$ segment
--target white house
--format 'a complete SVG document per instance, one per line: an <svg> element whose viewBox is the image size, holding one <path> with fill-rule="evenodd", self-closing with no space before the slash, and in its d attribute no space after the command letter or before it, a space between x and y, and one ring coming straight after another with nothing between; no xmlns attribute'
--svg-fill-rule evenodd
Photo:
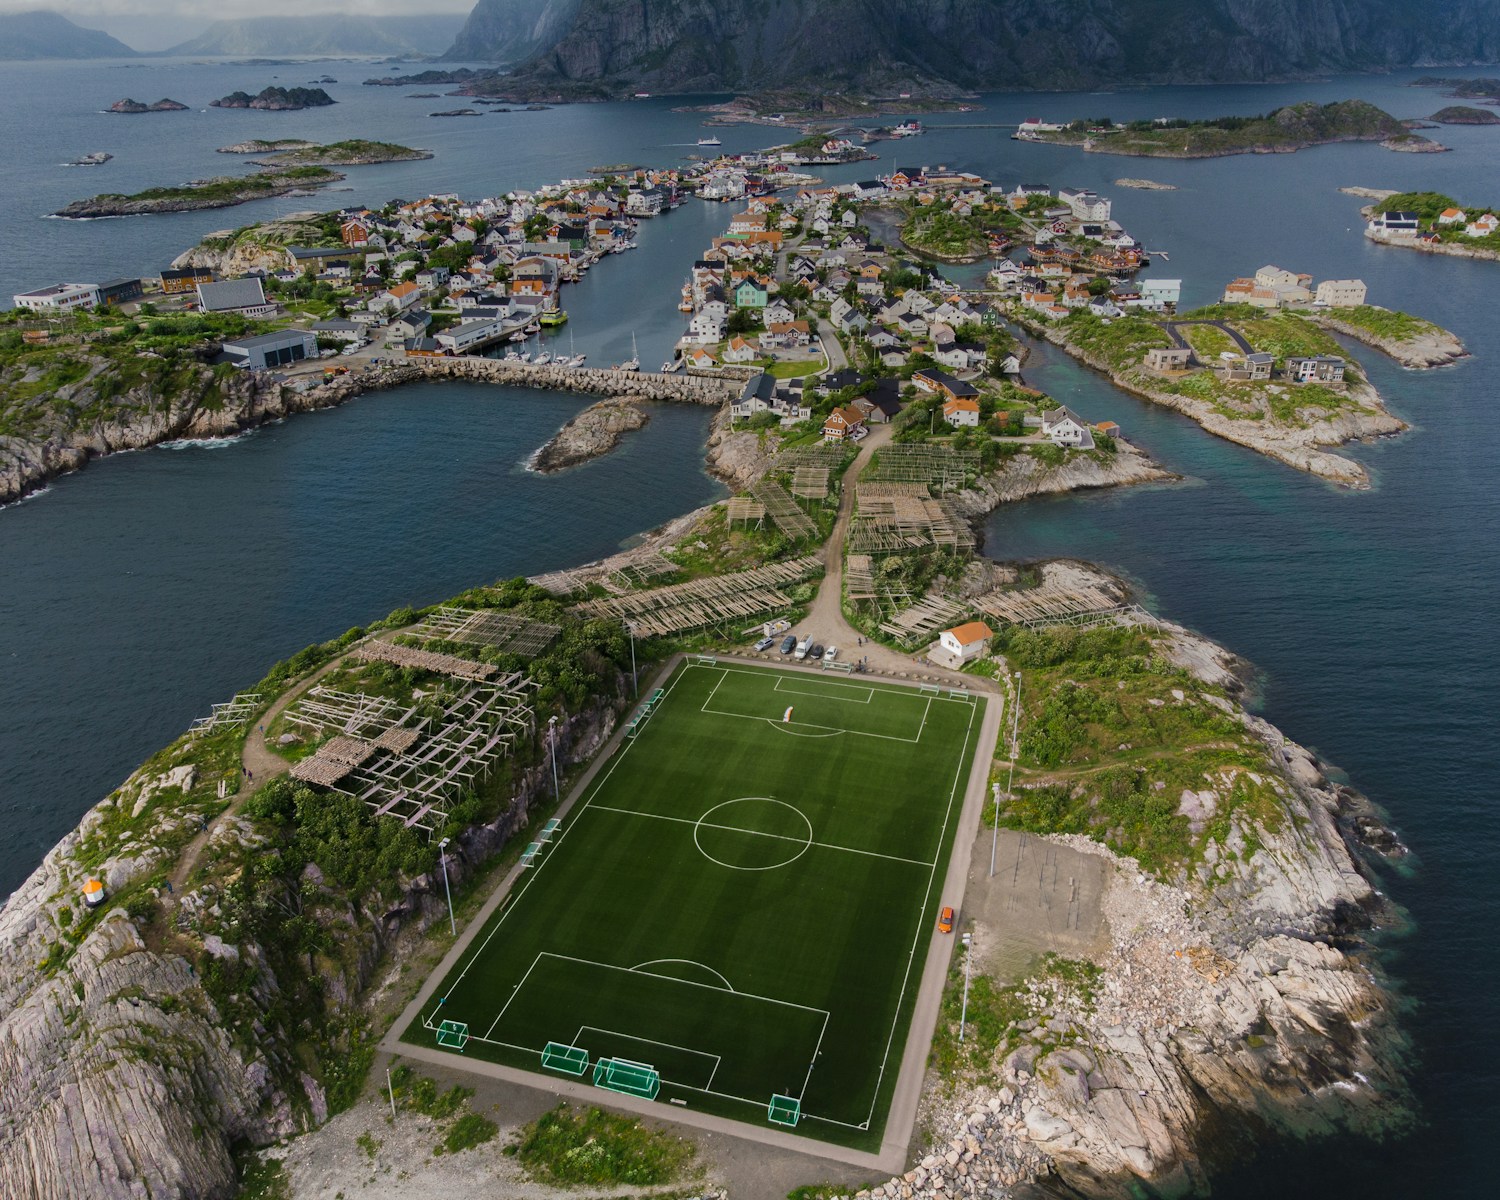
<svg viewBox="0 0 1500 1200"><path fill-rule="evenodd" d="M735 364L741 364L753 361L759 355L759 349L756 343L737 334L728 344L723 352L723 361Z"/></svg>
<svg viewBox="0 0 1500 1200"><path fill-rule="evenodd" d="M939 644L942 649L960 661L966 663L985 656L988 650L990 640L994 635L989 626L979 621L972 621L941 632L939 636Z"/></svg>
<svg viewBox="0 0 1500 1200"><path fill-rule="evenodd" d="M1324 280L1317 285L1315 296L1315 303L1334 308L1354 308L1365 304L1367 289L1363 280L1351 279L1349 280Z"/></svg>
<svg viewBox="0 0 1500 1200"><path fill-rule="evenodd" d="M1068 446L1084 449L1093 449L1092 436L1087 426L1065 407L1061 407L1055 410L1041 414L1041 434L1058 446Z"/></svg>
<svg viewBox="0 0 1500 1200"><path fill-rule="evenodd" d="M766 324L791 322L796 316L792 308L783 300L778 299L769 303L762 311L762 319Z"/></svg>
<svg viewBox="0 0 1500 1200"><path fill-rule="evenodd" d="M494 338L500 335L504 327L504 322L498 318L482 320L466 321L455 327L437 334L435 340L442 348L453 354L460 354L477 344Z"/></svg>
<svg viewBox="0 0 1500 1200"><path fill-rule="evenodd" d="M1110 220L1111 202L1086 189L1063 189L1058 194L1058 199L1067 204L1073 217L1080 221L1101 222Z"/></svg>
<svg viewBox="0 0 1500 1200"><path fill-rule="evenodd" d="M95 284L81 283L62 283L25 293L13 295L13 302L17 307L38 311L71 311L79 309L92 309L98 306L101 300L99 287Z"/></svg>
<svg viewBox="0 0 1500 1200"><path fill-rule="evenodd" d="M1468 224L1465 231L1467 236L1473 238L1492 236L1500 227L1500 218L1492 213L1486 213Z"/></svg>
<svg viewBox="0 0 1500 1200"><path fill-rule="evenodd" d="M973 399L966 397L961 397L947 400L943 406L943 416L946 423L955 428L977 428L980 417L980 405Z"/></svg>
<svg viewBox="0 0 1500 1200"><path fill-rule="evenodd" d="M1141 296L1141 306L1158 311L1168 305L1175 306L1180 303L1182 281L1178 279L1147 279L1138 281L1137 286Z"/></svg>

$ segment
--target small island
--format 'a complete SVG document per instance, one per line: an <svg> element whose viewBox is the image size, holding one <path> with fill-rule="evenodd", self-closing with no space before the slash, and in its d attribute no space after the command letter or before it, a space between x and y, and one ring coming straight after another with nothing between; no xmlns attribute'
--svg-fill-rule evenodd
<svg viewBox="0 0 1500 1200"><path fill-rule="evenodd" d="M1491 110L1462 105L1454 105L1445 107L1432 115L1431 120L1443 125L1493 125L1500 124L1500 116Z"/></svg>
<svg viewBox="0 0 1500 1200"><path fill-rule="evenodd" d="M149 105L142 103L130 98L125 98L113 103L105 112L131 115L145 113L187 111L188 106L177 101L165 98Z"/></svg>
<svg viewBox="0 0 1500 1200"><path fill-rule="evenodd" d="M259 160L256 165L268 167L279 167L313 165L326 166L351 166L431 159L433 155L428 151L395 144L364 139L350 139L325 145L303 142L282 148Z"/></svg>
<svg viewBox="0 0 1500 1200"><path fill-rule="evenodd" d="M1448 89L1447 94L1455 98L1487 100L1500 100L1500 79L1492 77L1462 78L1424 76L1412 82L1409 86L1441 88Z"/></svg>
<svg viewBox="0 0 1500 1200"><path fill-rule="evenodd" d="M263 154L303 148L315 145L315 143L302 139L279 139L275 140L259 139L252 139L227 146L218 148L216 152L223 154Z"/></svg>
<svg viewBox="0 0 1500 1200"><path fill-rule="evenodd" d="M327 106L336 103L323 88L306 88L302 87L284 88L269 86L253 97L244 91L236 91L224 97L210 102L210 106L224 108L253 109L268 111L296 111L311 107Z"/></svg>
<svg viewBox="0 0 1500 1200"><path fill-rule="evenodd" d="M173 187L157 187L133 194L106 193L71 203L52 215L73 219L180 212L232 206L252 200L289 195L344 179L341 173L322 166L302 166L267 171L244 177L220 177Z"/></svg>
<svg viewBox="0 0 1500 1200"><path fill-rule="evenodd" d="M1392 192L1361 209L1368 222L1364 236L1378 243L1446 255L1500 261L1500 206L1462 205L1450 196L1435 192Z"/></svg>
<svg viewBox="0 0 1500 1200"><path fill-rule="evenodd" d="M1031 121L1019 126L1015 140L1077 146L1088 152L1150 157L1199 158L1246 154L1290 153L1306 147L1346 142L1378 142L1386 149L1425 152L1446 149L1408 130L1398 119L1364 100L1350 100L1321 105L1311 101L1290 105L1262 116L1217 118L1201 121L1159 119L1118 124L1108 117L1075 121L1064 126Z"/></svg>
<svg viewBox="0 0 1500 1200"><path fill-rule="evenodd" d="M1115 186L1139 190L1166 191L1177 190L1177 186L1139 178L1121 178L1115 180Z"/></svg>
<svg viewBox="0 0 1500 1200"><path fill-rule="evenodd" d="M614 449L625 433L640 429L648 423L650 417L629 397L616 397L601 401L585 409L571 420L550 440L532 455L527 465L529 469L542 474L554 473L578 465L605 454Z"/></svg>

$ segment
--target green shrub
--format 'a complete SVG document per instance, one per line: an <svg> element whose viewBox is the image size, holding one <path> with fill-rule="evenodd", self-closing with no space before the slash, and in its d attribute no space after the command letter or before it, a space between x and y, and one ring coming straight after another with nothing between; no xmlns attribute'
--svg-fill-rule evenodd
<svg viewBox="0 0 1500 1200"><path fill-rule="evenodd" d="M496 1123L483 1116L472 1112L458 1116L434 1150L436 1155L458 1153L490 1141L496 1136L498 1129Z"/></svg>
<svg viewBox="0 0 1500 1200"><path fill-rule="evenodd" d="M607 1185L658 1186L671 1182L691 1161L696 1150L690 1142L646 1127L638 1119L604 1112L596 1108L574 1110L565 1103L544 1114L524 1130L515 1153L521 1163L547 1181L562 1185Z"/></svg>

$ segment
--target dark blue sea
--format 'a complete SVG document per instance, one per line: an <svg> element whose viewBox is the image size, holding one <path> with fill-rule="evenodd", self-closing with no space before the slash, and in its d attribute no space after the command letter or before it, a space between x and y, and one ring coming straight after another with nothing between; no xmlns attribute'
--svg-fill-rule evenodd
<svg viewBox="0 0 1500 1200"><path fill-rule="evenodd" d="M885 162L829 173L851 179L914 161L977 171L998 182L1090 186L1114 198L1116 216L1160 255L1152 274L1184 279L1187 303L1211 301L1227 279L1265 264L1369 282L1371 301L1425 315L1462 335L1474 357L1438 372L1405 372L1363 348L1356 352L1411 433L1351 451L1372 469L1373 491L1345 493L1206 434L1184 419L1133 400L1045 347L1028 363L1028 379L1092 419L1112 418L1186 482L1031 502L996 512L985 531L993 557L1080 556L1127 575L1159 613L1203 631L1259 665L1264 714L1340 768L1382 806L1414 854L1410 869L1380 881L1412 918L1385 957L1409 1010L1418 1121L1412 1134L1377 1145L1353 1136L1276 1149L1219 1179L1219 1197L1372 1200L1493 1195L1500 1024L1500 840L1495 719L1500 713L1500 503L1496 500L1492 408L1500 383L1500 266L1375 247L1360 236L1359 205L1340 185L1434 189L1473 203L1500 198L1500 128L1434 130L1453 154L1401 156L1366 145L1197 162L1126 159L1016 143L990 125L1042 118L1193 116L1262 112L1293 100L1364 97L1405 118L1441 108L1437 92L1401 86L1411 74L1288 85L1145 90L1115 94L986 97L984 113L931 117L923 139L880 146ZM706 412L664 409L616 455L544 481L517 465L585 400L451 385L376 395L214 448L159 449L99 463L0 515L0 818L9 832L0 893L14 886L89 806L192 719L307 642L480 581L574 564L614 549L625 537L720 494L701 469ZM447 190L473 195L535 185L609 162L665 163L693 150L700 119L658 100L446 119L426 115L463 101L406 99L407 89L360 88L369 66L253 67L171 64L7 64L0 80L9 215L0 226L0 291L156 270L206 232L295 209ZM432 148L432 162L350 169L349 192L206 213L73 224L42 217L74 197L245 169L213 148L250 137L359 135ZM605 262L565 299L574 319L562 335L597 363L622 359L635 332L646 366L662 359L682 324L674 303L687 266L731 210L696 202L644 229L641 251ZM215 95L313 79L328 70L338 106L286 115L203 108ZM97 111L123 96L182 99L191 112L122 118ZM63 159L102 148L117 158L101 169L61 169ZM722 130L727 150L765 145L766 129ZM1128 191L1112 184L1126 175L1177 184L1173 192Z"/></svg>

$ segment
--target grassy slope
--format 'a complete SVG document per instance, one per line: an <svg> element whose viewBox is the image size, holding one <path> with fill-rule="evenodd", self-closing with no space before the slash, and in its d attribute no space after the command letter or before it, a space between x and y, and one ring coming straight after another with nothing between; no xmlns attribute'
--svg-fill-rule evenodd
<svg viewBox="0 0 1500 1200"><path fill-rule="evenodd" d="M801 1133L862 1146L876 1145L896 1072L888 1070L875 1098L882 1052L898 1057L916 986L905 974L907 954L930 930L982 710L951 701L929 701L906 689L876 688L876 704L829 699L823 677L753 671L725 677L718 670L689 668L678 674L667 698L638 740L617 753L538 869L469 955L475 969L441 988L443 1016L468 1021L472 1033L484 1034L514 984L533 972L493 1035L533 1049L531 1054L470 1040L465 1053L537 1069L536 1051L545 1040L568 1042L582 1025L601 1026L722 1056L713 1086L749 1103L664 1084L662 1096L759 1122L772 1092L799 1093L819 1036L822 1053L804 1096L806 1111L857 1126L877 1108L870 1132L805 1120ZM652 1062L681 1082L703 1084L704 1057L592 1031L578 1039L596 1057L604 1053ZM537 955L546 952L629 968L656 960L691 960L650 969L707 985L719 971L737 991L832 1011L825 1031L821 1015L731 996L710 986L687 985ZM716 805L742 797L774 797L806 813L818 845L780 869L755 869L797 853L806 830L799 817L776 804L732 804L712 820L776 837L697 828L692 823ZM888 737L828 736L817 724L883 733ZM431 1045L433 1036L416 1023L405 1039ZM789 702L801 727L784 728L778 720ZM840 681L838 692L858 697L868 685ZM727 869L706 859L704 851L748 869Z"/></svg>

